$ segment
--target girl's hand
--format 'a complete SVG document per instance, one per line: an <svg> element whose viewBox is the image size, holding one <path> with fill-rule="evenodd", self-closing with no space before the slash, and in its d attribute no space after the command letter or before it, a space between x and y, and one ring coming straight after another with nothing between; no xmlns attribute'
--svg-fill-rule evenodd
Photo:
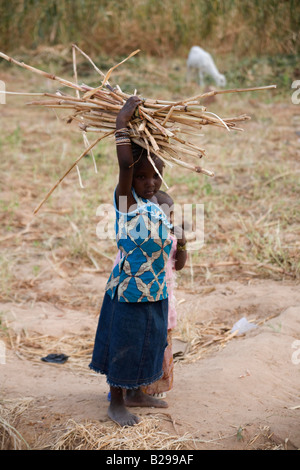
<svg viewBox="0 0 300 470"><path fill-rule="evenodd" d="M185 247L184 246L187 242L184 232L185 231L181 228L183 227L174 227L174 233L177 238L177 248L175 260L175 270L178 271L182 269L185 265L187 258L187 252Z"/></svg>
<svg viewBox="0 0 300 470"><path fill-rule="evenodd" d="M122 108L119 112L116 121L116 129L119 129L127 126L128 123L132 117L136 109L142 102L142 101L138 96L134 95L133 94L126 102Z"/></svg>
<svg viewBox="0 0 300 470"><path fill-rule="evenodd" d="M174 226L174 234L177 239L177 242L183 245L187 242L184 231L182 227L183 226Z"/></svg>

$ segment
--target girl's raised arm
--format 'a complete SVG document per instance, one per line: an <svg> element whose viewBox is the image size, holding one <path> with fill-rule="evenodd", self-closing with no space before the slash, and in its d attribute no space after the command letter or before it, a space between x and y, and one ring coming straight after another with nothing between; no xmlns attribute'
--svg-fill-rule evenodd
<svg viewBox="0 0 300 470"><path fill-rule="evenodd" d="M138 105L142 103L142 101L139 97L134 95L128 99L118 114L116 121L116 146L119 165L119 181L116 190L116 194L117 204L119 196L127 196L127 209L135 202L131 192L133 173L133 161L132 150L129 138L126 138L126 131L128 123L132 117Z"/></svg>

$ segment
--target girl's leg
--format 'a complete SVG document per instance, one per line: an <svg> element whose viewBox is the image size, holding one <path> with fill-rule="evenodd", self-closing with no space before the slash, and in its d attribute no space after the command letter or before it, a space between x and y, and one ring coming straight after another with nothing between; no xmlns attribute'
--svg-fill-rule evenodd
<svg viewBox="0 0 300 470"><path fill-rule="evenodd" d="M129 412L126 408L123 396L123 389L116 387L110 387L110 391L111 395L110 405L108 409L108 416L114 421L122 426L133 426L139 422L139 418L133 414Z"/></svg>
<svg viewBox="0 0 300 470"><path fill-rule="evenodd" d="M167 402L164 401L160 399L155 398L145 393L139 388L137 389L132 389L126 390L125 402L126 406L130 407L150 407L163 408L167 408L168 406Z"/></svg>

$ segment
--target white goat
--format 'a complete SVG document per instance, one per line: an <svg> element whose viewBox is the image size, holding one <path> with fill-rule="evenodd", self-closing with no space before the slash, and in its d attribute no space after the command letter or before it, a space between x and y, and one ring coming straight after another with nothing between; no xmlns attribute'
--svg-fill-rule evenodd
<svg viewBox="0 0 300 470"><path fill-rule="evenodd" d="M198 46L193 46L190 51L187 61L187 80L189 81L191 77L191 73L194 69L198 71L199 85L202 86L204 85L204 76L211 76L215 82L217 86L222 87L226 86L226 79L224 75L220 74L215 64L211 55L207 52Z"/></svg>

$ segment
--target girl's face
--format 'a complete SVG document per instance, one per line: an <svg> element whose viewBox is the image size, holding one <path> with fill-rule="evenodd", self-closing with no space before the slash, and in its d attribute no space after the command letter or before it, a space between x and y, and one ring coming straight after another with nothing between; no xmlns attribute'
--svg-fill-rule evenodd
<svg viewBox="0 0 300 470"><path fill-rule="evenodd" d="M139 196L145 199L151 199L157 192L161 188L162 181L159 175L155 170L150 161L146 158L144 158L142 164L138 165L134 170L133 179L133 186L138 196ZM160 174L162 175L163 167L163 162L159 159L155 159L155 165Z"/></svg>

